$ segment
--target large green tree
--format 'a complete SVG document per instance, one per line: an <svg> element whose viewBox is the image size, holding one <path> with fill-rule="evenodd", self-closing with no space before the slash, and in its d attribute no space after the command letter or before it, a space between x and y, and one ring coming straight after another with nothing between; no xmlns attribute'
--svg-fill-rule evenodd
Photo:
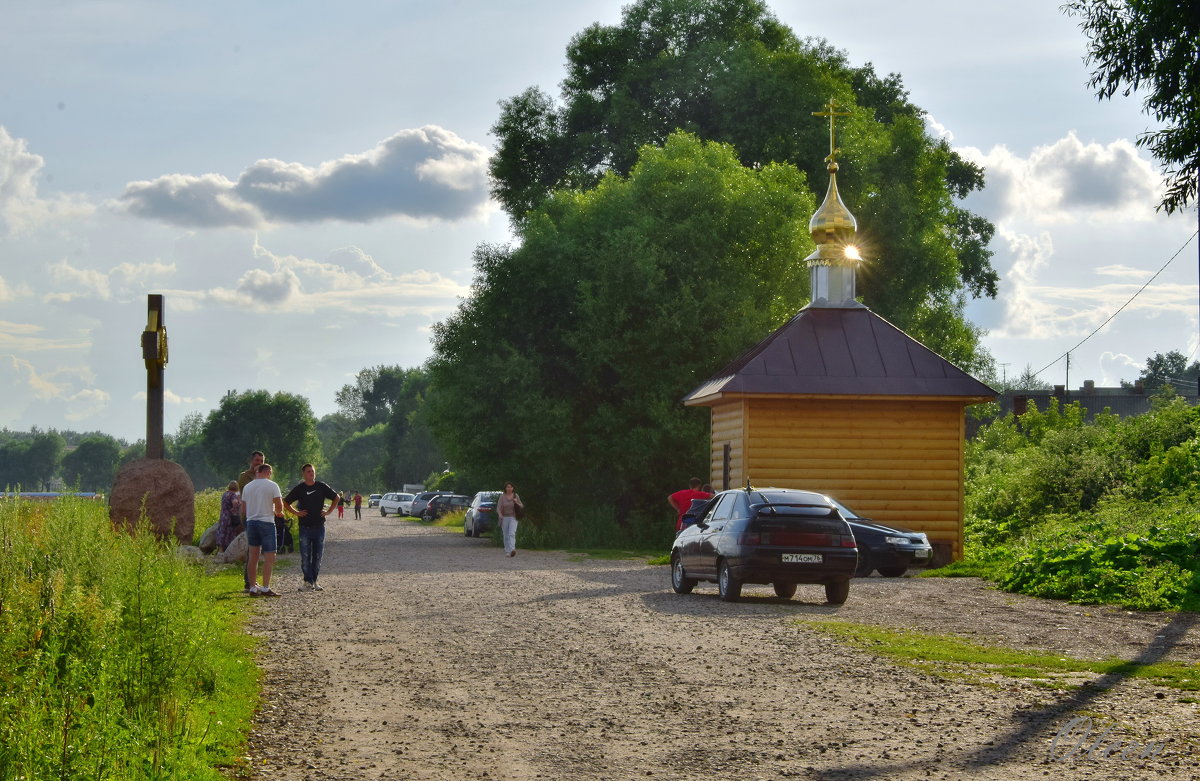
<svg viewBox="0 0 1200 781"><path fill-rule="evenodd" d="M272 394L264 390L229 394L222 398L218 408L209 413L202 429L205 454L212 468L226 480L233 480L247 467L249 454L255 450L261 450L275 469L275 480L282 485L293 483L299 479L299 469L304 462L312 462L320 468L324 464L321 448L316 432L316 421L307 398L295 394L280 392Z"/></svg>
<svg viewBox="0 0 1200 781"><path fill-rule="evenodd" d="M800 261L813 247L805 226L815 206L801 173L791 166L767 164L758 169L742 166L733 148L681 133L670 136L663 147L646 146L627 178L611 173L590 190L554 192L518 224L518 247L480 246L475 253L476 276L472 293L453 316L435 327L435 353L428 366L436 392L430 397L431 423L452 464L495 487L511 479L539 503L539 518L567 520L602 511L623 524L637 518L660 522L667 494L692 475L706 471L707 412L684 407L679 400L696 384L791 316L808 297L808 273Z"/></svg>
<svg viewBox="0 0 1200 781"><path fill-rule="evenodd" d="M870 65L850 67L846 55L822 42L801 41L757 0L642 0L626 7L618 26L591 25L570 42L560 102L534 87L502 103L502 114L493 129L500 143L491 164L495 195L518 224L555 189L593 187L606 172L628 173L644 143L660 144L676 128L733 145L741 163L754 168L772 162L791 163L807 173L810 186L823 192L829 141L827 122L813 117L832 97L850 116L840 119L839 137L842 195L857 217L868 258L858 285L866 304L952 360L974 370L982 360L977 331L964 321L965 296L995 296L998 277L990 263L993 225L955 203L984 184L982 171L925 132L924 111L910 102L898 74L880 78Z"/></svg>
<svg viewBox="0 0 1200 781"><path fill-rule="evenodd" d="M360 371L353 384L346 384L336 395L340 419L347 422L354 432L374 431L376 426L387 424L379 432L380 440L373 437L369 441L372 449L382 442L374 480L381 482L383 490L396 490L405 483L420 483L433 468L442 469L445 462L442 454L429 429L424 409L426 400L431 391L428 373L421 367L406 368L380 365ZM340 464L360 463L367 441L351 441L353 433L346 433L332 452L339 454L343 447L349 446L354 450L343 459L335 457L335 468ZM331 437L346 430L331 420L326 427ZM360 475L364 464L355 468ZM343 480L343 474L337 471L339 481Z"/></svg>
<svg viewBox="0 0 1200 781"><path fill-rule="evenodd" d="M1148 392L1152 392L1167 384L1171 385L1182 395L1193 396L1197 394L1197 383L1200 378L1200 361L1193 361L1189 366L1185 355L1178 351L1170 351L1164 354L1159 352L1148 358L1139 378Z"/></svg>
<svg viewBox="0 0 1200 781"><path fill-rule="evenodd" d="M27 491L45 490L50 482L59 472L65 444L63 437L55 431L41 432L34 428L29 435L6 438L0 444L0 488L20 488Z"/></svg>
<svg viewBox="0 0 1200 781"><path fill-rule="evenodd" d="M332 460L330 480L336 483L337 490L357 490L365 494L369 494L377 490L388 490L384 484L381 477L384 460L385 432L388 424L380 423L364 431L354 433L347 439Z"/></svg>
<svg viewBox="0 0 1200 781"><path fill-rule="evenodd" d="M1096 68L1089 84L1101 99L1109 99L1119 91L1127 97L1136 91L1143 96L1143 109L1166 127L1140 135L1136 143L1147 147L1161 163L1167 186L1160 208L1171 214L1197 199L1197 178L1200 173L1200 0L1074 0L1061 6L1067 13L1078 18L1089 39L1087 62Z"/></svg>
<svg viewBox="0 0 1200 781"><path fill-rule="evenodd" d="M62 458L62 475L67 484L85 491L108 491L111 487L121 455L121 445L116 439L108 435L96 434L87 437Z"/></svg>
<svg viewBox="0 0 1200 781"><path fill-rule="evenodd" d="M213 469L206 456L203 434L205 418L199 413L193 412L184 416L175 435L166 438L166 452L168 458L183 467L188 474L196 490L219 487L223 488L231 478L224 477Z"/></svg>

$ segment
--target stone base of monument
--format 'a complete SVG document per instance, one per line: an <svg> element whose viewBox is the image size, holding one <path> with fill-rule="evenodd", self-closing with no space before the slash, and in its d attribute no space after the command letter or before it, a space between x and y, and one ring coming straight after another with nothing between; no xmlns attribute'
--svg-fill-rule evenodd
<svg viewBox="0 0 1200 781"><path fill-rule="evenodd" d="M143 511L150 529L161 539L173 536L183 545L192 545L195 521L194 485L181 465L162 459L140 459L126 463L119 469L110 494L110 519L113 524L132 530L141 522Z"/></svg>

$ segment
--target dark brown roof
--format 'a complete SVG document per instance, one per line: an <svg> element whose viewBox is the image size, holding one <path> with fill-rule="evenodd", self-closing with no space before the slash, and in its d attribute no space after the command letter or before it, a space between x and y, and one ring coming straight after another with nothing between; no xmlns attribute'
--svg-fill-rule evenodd
<svg viewBox="0 0 1200 781"><path fill-rule="evenodd" d="M751 350L747 351L685 397L685 404L708 404L727 394L851 395L962 397L981 400L993 398L997 393L866 308L829 308L808 306Z"/></svg>

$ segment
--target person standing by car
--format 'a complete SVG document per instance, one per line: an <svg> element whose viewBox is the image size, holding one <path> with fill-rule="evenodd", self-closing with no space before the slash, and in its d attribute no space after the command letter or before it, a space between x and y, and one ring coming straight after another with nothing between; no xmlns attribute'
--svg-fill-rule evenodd
<svg viewBox="0 0 1200 781"><path fill-rule="evenodd" d="M500 519L506 556L512 557L516 555L516 535L518 519L524 515L524 506L512 482L505 482L503 493L497 499L496 510Z"/></svg>
<svg viewBox="0 0 1200 781"><path fill-rule="evenodd" d="M316 480L315 466L307 462L301 469L302 481L292 488L283 501L299 518L300 551L302 573L304 582L299 591L323 590L317 581L323 556L325 533L325 517L339 505L341 496L326 483ZM326 500L330 501L329 506L325 505Z"/></svg>
<svg viewBox="0 0 1200 781"><path fill-rule="evenodd" d="M668 502L677 513L677 519L675 529L677 533L681 530L684 513L690 508L692 499L708 499L712 497L712 493L701 490L702 481L698 478L694 477L689 480L689 488L678 491L668 496Z"/></svg>

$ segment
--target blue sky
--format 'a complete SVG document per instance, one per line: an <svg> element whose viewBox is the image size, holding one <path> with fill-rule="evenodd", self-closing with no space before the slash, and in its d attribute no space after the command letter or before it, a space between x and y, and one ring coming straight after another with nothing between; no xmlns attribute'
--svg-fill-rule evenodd
<svg viewBox="0 0 1200 781"><path fill-rule="evenodd" d="M333 394L362 368L380 364L418 365L430 355L430 329L468 293L475 245L509 240L507 220L487 196L486 167L498 102L534 85L556 94L570 37L591 23L617 24L622 2L528 0L510 3L370 1L264 3L155 0L0 0L0 354L0 426L101 430L131 440L144 436L144 376L139 347L147 293L164 293L171 352L167 372L166 430L173 433L187 412L208 413L228 390L283 390L306 395L318 416L337 410ZM969 306L971 319L989 332L984 342L1009 375L1048 365L1102 324L1186 243L1196 228L1196 211L1168 218L1156 212L1159 167L1132 140L1152 126L1135 97L1098 102L1087 87L1084 37L1053 1L1025 0L1003 3L847 1L842 3L772 2L769 7L800 36L824 37L858 63L901 74L914 102L929 112L929 128L988 170L989 188L968 204L997 223L994 264L1001 275L1000 297ZM1197 251L1194 239L1149 288L1071 356L1070 385L1134 378L1146 356L1175 349L1195 357L1197 345ZM1067 380L1062 360L1041 376L1054 384Z"/></svg>

